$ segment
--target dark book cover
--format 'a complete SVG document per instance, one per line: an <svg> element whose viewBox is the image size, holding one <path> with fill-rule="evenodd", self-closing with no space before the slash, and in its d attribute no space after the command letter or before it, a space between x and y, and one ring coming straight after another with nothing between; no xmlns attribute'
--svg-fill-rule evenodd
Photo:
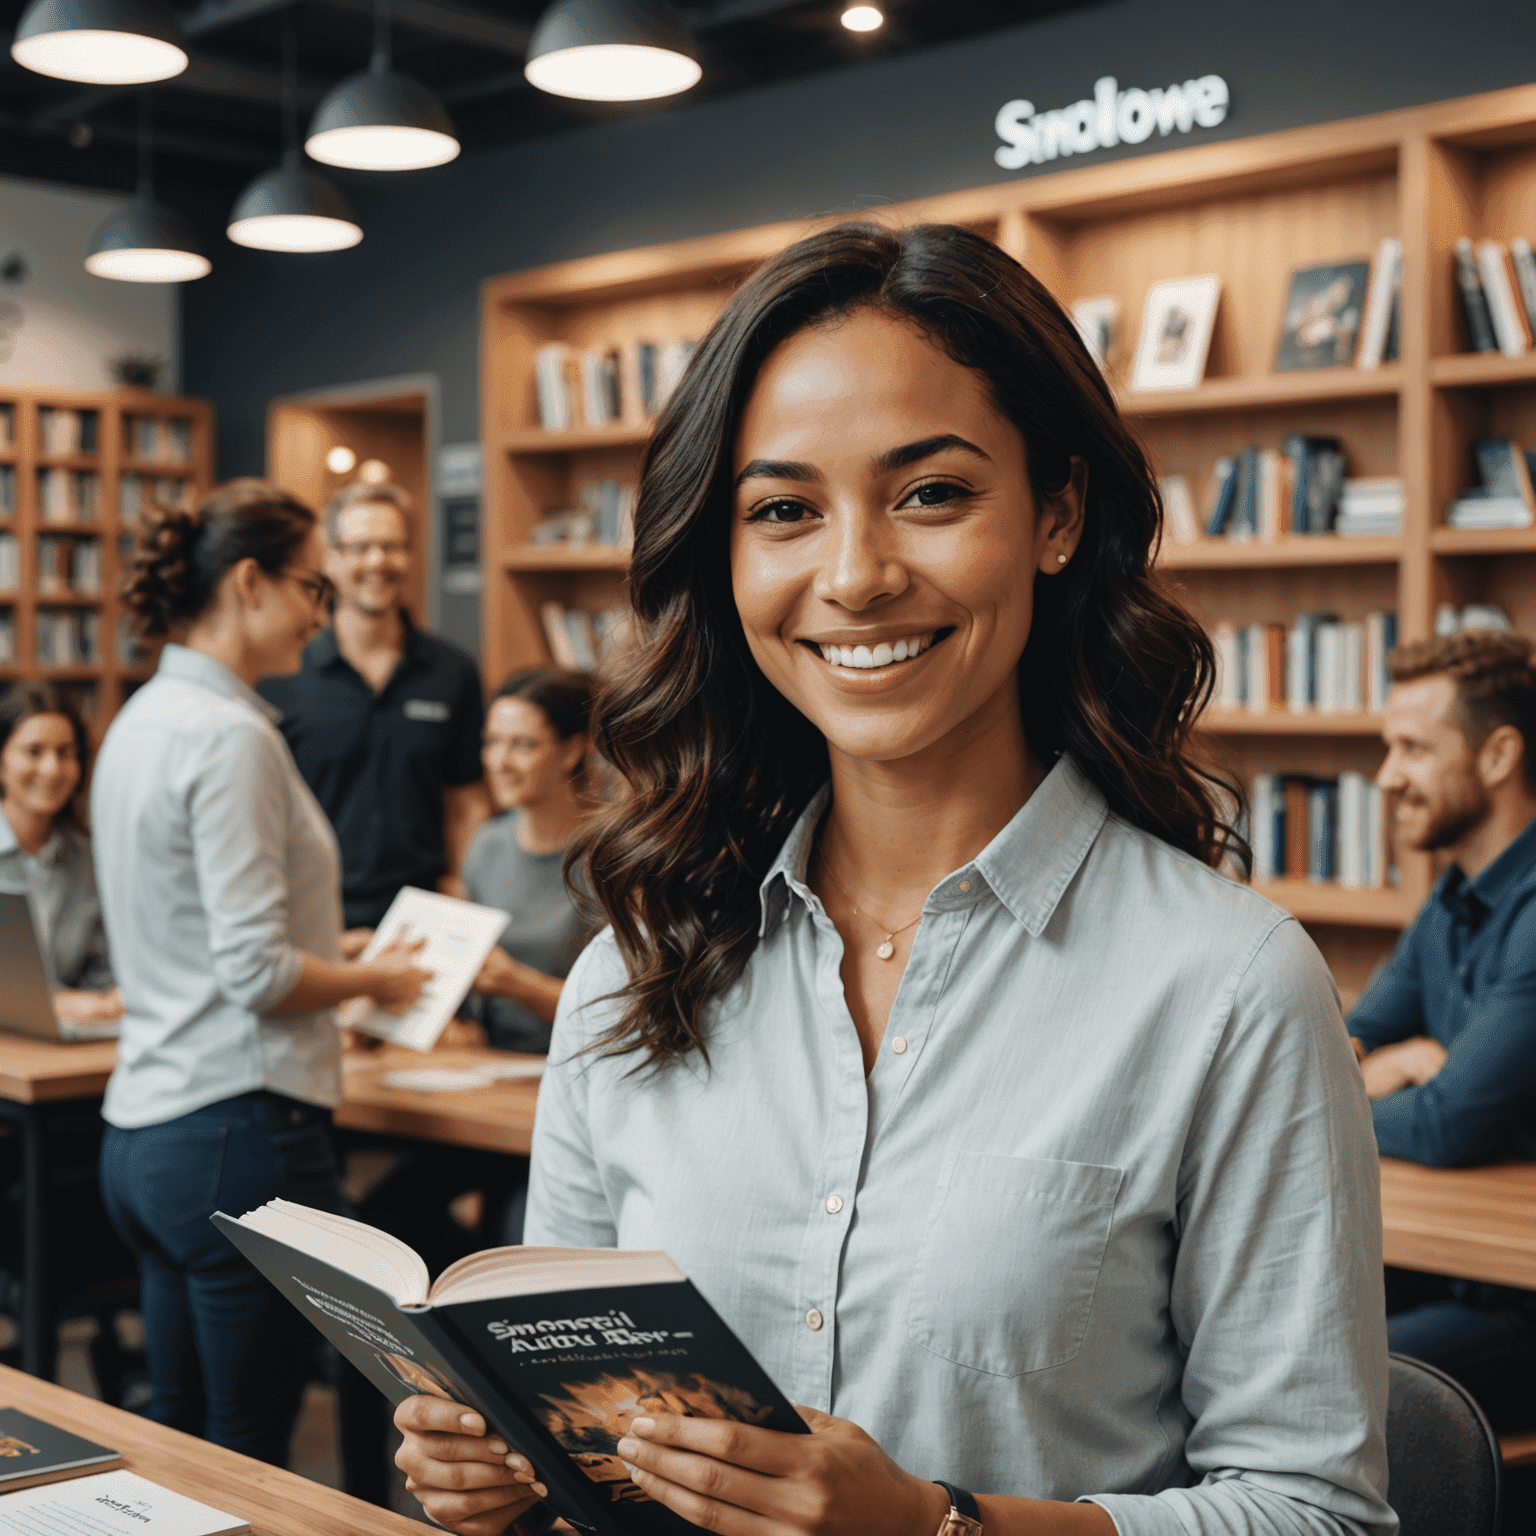
<svg viewBox="0 0 1536 1536"><path fill-rule="evenodd" d="M13 1408L0 1407L0 1494L57 1481L107 1471L122 1465L121 1454Z"/></svg>
<svg viewBox="0 0 1536 1536"><path fill-rule="evenodd" d="M1401 293L1400 288L1394 292L1391 305L1386 339L1383 348L1382 361L1387 362L1397 361L1400 357L1401 337Z"/></svg>
<svg viewBox="0 0 1536 1536"><path fill-rule="evenodd" d="M1460 291L1472 350L1479 352L1497 351L1498 347L1487 302L1470 240L1463 239L1457 242L1453 257L1456 277Z"/></svg>
<svg viewBox="0 0 1536 1536"><path fill-rule="evenodd" d="M1360 327L1370 268L1368 259L1300 269L1292 274L1275 371L1299 371L1348 365L1353 359Z"/></svg>
<svg viewBox="0 0 1536 1536"><path fill-rule="evenodd" d="M1216 479L1215 491L1205 533L1211 537L1219 536L1224 532L1232 511L1236 488L1237 464L1235 458L1224 456L1216 461L1215 469Z"/></svg>
<svg viewBox="0 0 1536 1536"><path fill-rule="evenodd" d="M1483 487L1490 497L1509 497L1521 499L1528 508L1536 508L1536 500L1525 454L1513 439L1505 438L1476 440L1473 444L1473 455Z"/></svg>
<svg viewBox="0 0 1536 1536"><path fill-rule="evenodd" d="M464 1403L529 1460L549 1490L548 1505L570 1524L595 1536L681 1536L697 1528L641 1494L616 1456L616 1446L632 1419L652 1411L730 1419L794 1433L808 1433L805 1424L740 1341L688 1280L638 1285L605 1285L553 1293L408 1306L350 1273L217 1212L212 1220L232 1243L394 1404L422 1392Z"/></svg>
<svg viewBox="0 0 1536 1536"><path fill-rule="evenodd" d="M1335 438L1291 433L1284 439L1283 450L1294 466L1294 486L1292 512L1292 532L1300 534L1322 533L1332 530L1342 490L1345 468L1340 441Z"/></svg>
<svg viewBox="0 0 1536 1536"><path fill-rule="evenodd" d="M1257 451L1251 447L1244 449L1238 457L1231 526L1231 535L1241 538L1253 538L1257 533L1257 517L1259 468Z"/></svg>

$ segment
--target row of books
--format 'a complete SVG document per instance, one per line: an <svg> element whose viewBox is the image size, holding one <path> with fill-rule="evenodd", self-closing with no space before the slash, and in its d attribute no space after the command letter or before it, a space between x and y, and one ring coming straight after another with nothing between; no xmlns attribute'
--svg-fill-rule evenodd
<svg viewBox="0 0 1536 1536"><path fill-rule="evenodd" d="M14 535L6 532L0 532L0 592L8 592L16 590L20 585L20 554L18 541Z"/></svg>
<svg viewBox="0 0 1536 1536"><path fill-rule="evenodd" d="M193 447L192 421L185 418L166 418L144 415L131 415L124 418L125 449L128 456L141 461L186 464L191 462Z"/></svg>
<svg viewBox="0 0 1536 1536"><path fill-rule="evenodd" d="M100 496L100 477L94 472L51 467L38 470L38 489L40 513L43 521L61 524L95 520L99 512Z"/></svg>
<svg viewBox="0 0 1536 1536"><path fill-rule="evenodd" d="M1453 261L1472 349L1477 352L1499 352L1514 358L1530 351L1536 326L1536 258L1528 241L1518 237L1507 243L1487 238L1476 242L1464 237L1456 242Z"/></svg>
<svg viewBox="0 0 1536 1536"><path fill-rule="evenodd" d="M152 505L175 508L188 508L190 500L190 482L180 478L154 478L129 472L121 477L119 491L119 516L122 521L134 521L143 506Z"/></svg>
<svg viewBox="0 0 1536 1536"><path fill-rule="evenodd" d="M99 433L98 429L99 417L97 411L42 407L38 413L40 452L51 455L94 454L98 448Z"/></svg>
<svg viewBox="0 0 1536 1536"><path fill-rule="evenodd" d="M1536 494L1533 490L1533 466L1536 456L1527 453L1512 438L1490 438L1473 441L1472 452L1479 479L1478 484L1463 491L1448 507L1446 517L1447 526L1465 529L1496 529L1529 527L1536 518Z"/></svg>
<svg viewBox="0 0 1536 1536"><path fill-rule="evenodd" d="M1380 889L1394 882L1385 817L1385 797L1379 787L1364 775L1347 771L1332 779L1296 774L1259 774L1253 782L1249 810L1249 828L1256 882L1285 878L1336 883L1349 888Z"/></svg>
<svg viewBox="0 0 1536 1536"><path fill-rule="evenodd" d="M38 591L42 594L58 593L66 590L88 595L98 595L102 589L102 553L100 541L94 538L74 539L40 534L37 542L38 562Z"/></svg>
<svg viewBox="0 0 1536 1536"><path fill-rule="evenodd" d="M1397 638L1397 615L1391 611L1370 612L1363 621L1343 621L1335 613L1301 612L1290 626L1257 623L1241 627L1219 622L1211 634L1218 669L1213 703L1219 709L1260 713L1281 709L1295 714L1383 712L1390 683L1386 660Z"/></svg>
<svg viewBox="0 0 1536 1536"><path fill-rule="evenodd" d="M639 341L605 348L577 350L562 342L547 343L535 351L535 387L540 424L547 429L565 430L579 423L592 428L619 422L641 427L656 415L682 376L696 343L688 339L659 342Z"/></svg>
<svg viewBox="0 0 1536 1536"><path fill-rule="evenodd" d="M101 649L100 613L94 608L72 609L39 608L36 617L36 659L38 663L63 666L94 663L100 659Z"/></svg>
<svg viewBox="0 0 1536 1536"><path fill-rule="evenodd" d="M0 408L0 451L12 451L16 448L15 409L13 404L2 404Z"/></svg>
<svg viewBox="0 0 1536 1536"><path fill-rule="evenodd" d="M0 464L0 516L9 517L14 515L16 508L16 483L14 466L9 464Z"/></svg>
<svg viewBox="0 0 1536 1536"><path fill-rule="evenodd" d="M611 479L586 481L580 487L575 508L549 511L530 531L530 540L535 543L597 544L628 547L633 541L633 522L638 487Z"/></svg>
<svg viewBox="0 0 1536 1536"><path fill-rule="evenodd" d="M559 602L549 601L541 604L540 613L549 649L556 665L577 671L592 671L609 660L625 647L628 639L629 611L621 607L593 609L567 607Z"/></svg>

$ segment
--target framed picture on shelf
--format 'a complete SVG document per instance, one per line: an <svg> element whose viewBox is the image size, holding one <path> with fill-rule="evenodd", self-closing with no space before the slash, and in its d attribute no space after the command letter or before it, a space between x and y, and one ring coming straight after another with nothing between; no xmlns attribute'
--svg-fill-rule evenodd
<svg viewBox="0 0 1536 1536"><path fill-rule="evenodd" d="M1214 273L1155 283L1147 294L1130 387L1142 391L1196 388L1202 381L1209 352L1220 295L1220 278Z"/></svg>
<svg viewBox="0 0 1536 1536"><path fill-rule="evenodd" d="M1353 362L1371 263L1364 259L1300 269L1292 273L1275 371L1298 371L1345 366Z"/></svg>

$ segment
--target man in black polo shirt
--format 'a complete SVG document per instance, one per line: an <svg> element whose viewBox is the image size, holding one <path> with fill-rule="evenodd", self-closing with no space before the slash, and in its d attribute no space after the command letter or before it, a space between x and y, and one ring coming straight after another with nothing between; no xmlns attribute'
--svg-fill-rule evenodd
<svg viewBox="0 0 1536 1536"><path fill-rule="evenodd" d="M333 624L307 646L300 673L263 680L258 692L282 711L281 727L303 776L335 828L342 854L344 909L348 928L374 928L402 885L450 889L469 837L490 812L480 757L484 696L474 660L456 647L416 628L401 602L412 556L408 497L394 486L360 484L345 488L327 508L328 572L337 592Z"/></svg>

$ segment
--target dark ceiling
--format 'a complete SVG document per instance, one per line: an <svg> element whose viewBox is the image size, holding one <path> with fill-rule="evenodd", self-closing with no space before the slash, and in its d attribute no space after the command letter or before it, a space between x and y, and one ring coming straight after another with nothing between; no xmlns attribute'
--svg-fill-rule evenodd
<svg viewBox="0 0 1536 1536"><path fill-rule="evenodd" d="M390 20L395 66L431 87L445 103L467 154L576 127L838 68L970 37L1085 5L1094 0L887 0L885 26L873 34L854 34L840 25L841 0L684 0L683 9L701 45L704 79L693 91L671 101L617 106L579 103L548 96L525 84L522 51L546 0L486 0L472 7L455 0L391 0ZM231 196L279 156L282 144L280 81L284 12L291 7L296 25L301 130L315 104L332 84L367 65L372 39L372 0L205 0L182 16L193 61L185 74L152 88L157 191L173 197L176 189ZM37 76L9 59L9 40L26 0L0 0L0 172L110 190L128 190L134 183L138 92L81 86Z"/></svg>

